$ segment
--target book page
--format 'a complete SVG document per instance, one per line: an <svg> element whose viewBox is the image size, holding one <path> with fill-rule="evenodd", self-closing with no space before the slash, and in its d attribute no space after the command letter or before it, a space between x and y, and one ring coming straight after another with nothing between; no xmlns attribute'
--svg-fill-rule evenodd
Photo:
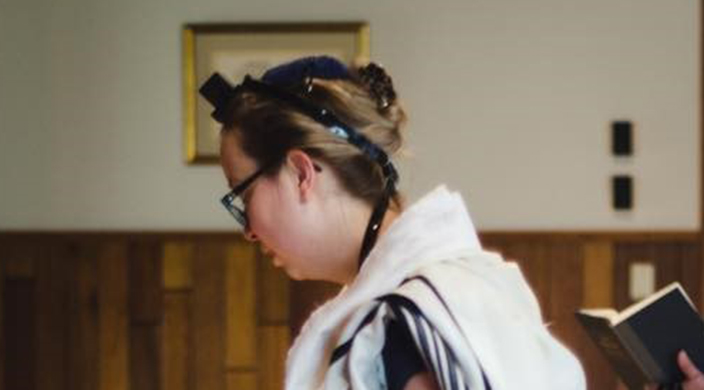
<svg viewBox="0 0 704 390"><path fill-rule="evenodd" d="M614 319L618 317L619 313L615 310L610 308L600 308L596 309L582 309L577 312L591 317L603 318L613 325L614 323Z"/></svg>

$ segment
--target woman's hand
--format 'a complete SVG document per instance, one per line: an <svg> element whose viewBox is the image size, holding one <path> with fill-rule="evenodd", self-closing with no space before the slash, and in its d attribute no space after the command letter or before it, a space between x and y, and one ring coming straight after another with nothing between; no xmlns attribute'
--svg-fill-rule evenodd
<svg viewBox="0 0 704 390"><path fill-rule="evenodd" d="M682 382L682 390L704 390L704 374L697 368L684 350L682 350L677 355L677 363L684 374L684 382ZM661 388L658 386L653 385L651 386L647 386L642 390L657 390Z"/></svg>
<svg viewBox="0 0 704 390"><path fill-rule="evenodd" d="M679 352L677 358L678 364L685 376L685 380L682 384L682 390L704 390L704 375L694 364L690 359L684 350Z"/></svg>
<svg viewBox="0 0 704 390"><path fill-rule="evenodd" d="M694 364L690 359L684 350L683 350L678 353L677 360L680 370L685 374L685 379L682 383L681 390L704 390L704 375ZM649 385L644 388L644 390L657 390L662 388L657 385Z"/></svg>

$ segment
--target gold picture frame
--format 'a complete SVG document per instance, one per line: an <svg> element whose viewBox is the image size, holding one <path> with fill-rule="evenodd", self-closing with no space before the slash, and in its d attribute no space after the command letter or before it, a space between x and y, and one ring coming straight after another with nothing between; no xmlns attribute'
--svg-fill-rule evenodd
<svg viewBox="0 0 704 390"><path fill-rule="evenodd" d="M219 128L210 116L213 109L204 100L198 98L198 87L214 72L219 72L233 84L238 84L246 73L256 77L261 76L261 72L270 66L308 55L330 55L348 63L369 58L369 26L363 22L341 22L337 23L249 23L227 24L189 24L184 26L182 32L183 56L184 131L186 163L191 164L211 164L219 162Z"/></svg>

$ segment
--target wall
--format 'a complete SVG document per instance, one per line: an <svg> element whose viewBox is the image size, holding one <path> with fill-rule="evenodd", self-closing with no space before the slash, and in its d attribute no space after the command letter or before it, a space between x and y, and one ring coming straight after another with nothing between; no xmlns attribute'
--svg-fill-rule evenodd
<svg viewBox="0 0 704 390"><path fill-rule="evenodd" d="M185 22L236 21L367 20L371 26L372 56L390 69L412 117L408 131L410 157L402 161L402 187L413 199L443 181L464 193L480 229L691 230L699 229L699 2L687 1L627 0L563 1L559 0L434 2L390 0L386 1L202 1L126 0L121 2L78 0L59 2L0 0L0 155L0 229L141 230L230 230L234 225L216 201L226 187L217 166L191 167L183 164L181 116L180 29ZM636 155L628 161L616 161L608 155L608 122L625 117L636 122ZM628 214L615 214L609 209L608 176L621 172L632 173L636 180L636 209Z"/></svg>

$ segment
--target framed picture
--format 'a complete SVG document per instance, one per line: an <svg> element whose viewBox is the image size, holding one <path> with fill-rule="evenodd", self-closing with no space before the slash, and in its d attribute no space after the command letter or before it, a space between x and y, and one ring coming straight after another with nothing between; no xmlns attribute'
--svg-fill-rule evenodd
<svg viewBox="0 0 704 390"><path fill-rule="evenodd" d="M183 62L185 149L187 164L210 164L219 162L219 126L210 116L213 109L205 100L198 97L198 87L214 72L218 72L234 85L239 83L246 74L259 78L268 67L304 56L326 54L348 63L369 57L369 28L366 23L358 22L343 23L264 23L232 24L190 24L183 27Z"/></svg>

